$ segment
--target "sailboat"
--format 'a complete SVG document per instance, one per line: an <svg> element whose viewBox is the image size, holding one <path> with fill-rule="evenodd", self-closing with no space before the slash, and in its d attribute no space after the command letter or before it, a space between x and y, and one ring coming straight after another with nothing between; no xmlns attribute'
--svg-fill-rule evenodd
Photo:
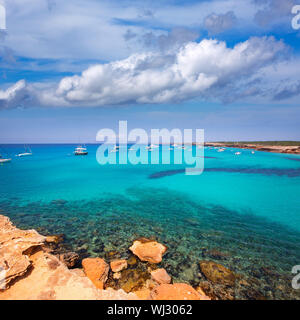
<svg viewBox="0 0 300 320"><path fill-rule="evenodd" d="M0 153L0 164L4 163L11 162L11 158L2 158L2 156Z"/></svg>
<svg viewBox="0 0 300 320"><path fill-rule="evenodd" d="M0 164L11 162L12 159L10 157L4 150L3 151L1 147L0 150L2 154L1 153L0 156ZM8 155L7 156L5 159L2 155L3 154L4 154Z"/></svg>
<svg viewBox="0 0 300 320"><path fill-rule="evenodd" d="M74 154L77 156L89 155L88 154L87 148L82 146L79 146L75 148Z"/></svg>
<svg viewBox="0 0 300 320"><path fill-rule="evenodd" d="M20 153L15 156L19 157L30 156L32 155L32 152L30 148L25 146L24 144L25 153L24 151L24 153Z"/></svg>

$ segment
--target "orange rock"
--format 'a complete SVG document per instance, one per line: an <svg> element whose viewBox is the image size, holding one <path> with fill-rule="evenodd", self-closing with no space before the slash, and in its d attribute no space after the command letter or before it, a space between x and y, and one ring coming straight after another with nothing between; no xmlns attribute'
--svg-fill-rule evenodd
<svg viewBox="0 0 300 320"><path fill-rule="evenodd" d="M86 275L94 284L97 288L102 289L103 289L105 283L108 277L109 267L108 265L103 259L99 258L85 258L87 259L83 259L82 264L84 271Z"/></svg>
<svg viewBox="0 0 300 320"><path fill-rule="evenodd" d="M194 288L189 285L182 283L177 283L173 284L162 284L154 288L151 292L150 296L152 300L207 300L207 299L206 295L205 298L198 293Z"/></svg>
<svg viewBox="0 0 300 320"><path fill-rule="evenodd" d="M45 252L44 247L45 238L33 230L21 230L16 228L7 217L0 215L0 272L1 276L3 276L0 280L0 301L5 300L76 300L137 300L138 298L135 294L131 293L127 294L122 290L99 290L95 286L85 275L81 269L69 269L60 261L55 256Z"/></svg>
<svg viewBox="0 0 300 320"><path fill-rule="evenodd" d="M127 261L125 260L115 260L110 262L110 266L113 272L119 272L127 268Z"/></svg>
<svg viewBox="0 0 300 320"><path fill-rule="evenodd" d="M167 247L153 240L151 240L144 238L140 238L142 239L135 240L133 244L129 249L142 261L146 261L152 263L160 263L162 260L162 256L166 253L167 249Z"/></svg>
<svg viewBox="0 0 300 320"><path fill-rule="evenodd" d="M134 292L135 295L142 300L147 300L151 297L150 296L151 291L150 290L145 288L146 289L141 289L137 291Z"/></svg>
<svg viewBox="0 0 300 320"><path fill-rule="evenodd" d="M45 241L45 237L41 236L34 230L21 230L15 227L7 217L0 215L0 271L2 271L0 282L0 290L9 286L11 281L26 274L32 265L30 256L34 251L36 249L43 245Z"/></svg>
<svg viewBox="0 0 300 320"><path fill-rule="evenodd" d="M171 283L171 278L168 274L165 269L161 268L159 269L157 269L151 272L151 276L153 280L157 282L159 284L167 284Z"/></svg>

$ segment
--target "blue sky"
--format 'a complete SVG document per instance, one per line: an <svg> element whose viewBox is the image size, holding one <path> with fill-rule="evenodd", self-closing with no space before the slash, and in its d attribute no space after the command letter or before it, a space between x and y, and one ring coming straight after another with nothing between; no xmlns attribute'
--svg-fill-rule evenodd
<svg viewBox="0 0 300 320"><path fill-rule="evenodd" d="M300 140L299 122L300 118L300 31L292 28L291 22L294 17L290 12L297 0L217 0L207 1L185 0L147 1L51 0L0 0L6 9L7 30L0 32L0 143L76 142L80 140L87 142L95 142L96 132L103 128L117 128L118 120L127 120L129 128L201 128L205 129L206 140Z"/></svg>

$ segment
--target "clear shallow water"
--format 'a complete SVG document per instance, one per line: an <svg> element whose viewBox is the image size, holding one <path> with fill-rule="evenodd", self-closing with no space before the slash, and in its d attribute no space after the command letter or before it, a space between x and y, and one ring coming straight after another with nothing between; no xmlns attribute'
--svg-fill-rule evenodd
<svg viewBox="0 0 300 320"><path fill-rule="evenodd" d="M33 145L33 157L14 158L12 163L0 166L1 189L0 196L0 212L7 215L20 227L35 228L45 234L65 233L65 243L70 249L80 252L82 256L107 256L108 252L115 251L122 257L129 257L128 248L134 239L142 236L155 238L168 246L169 250L163 261L163 265L177 281L186 281L196 285L203 280L199 275L198 262L203 259L214 260L230 268L250 283L251 290L240 286L236 287L236 296L242 298L254 298L261 295L267 298L299 298L299 293L291 288L291 268L300 262L300 156L256 152L253 156L249 150L241 150L242 155L235 156L236 149L219 153L214 149L205 148L205 172L199 176L185 176L183 165L99 165L96 161L96 145L88 145L89 155L85 157L76 157L72 155L75 145ZM11 155L22 152L22 146L1 146ZM214 252L221 251L221 255Z"/></svg>

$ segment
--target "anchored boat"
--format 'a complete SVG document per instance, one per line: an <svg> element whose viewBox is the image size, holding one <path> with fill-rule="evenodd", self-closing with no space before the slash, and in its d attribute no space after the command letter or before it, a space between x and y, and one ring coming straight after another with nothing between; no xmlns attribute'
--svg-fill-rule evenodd
<svg viewBox="0 0 300 320"><path fill-rule="evenodd" d="M24 153L20 153L15 156L19 157L30 156L32 155L32 152L30 148L25 146L24 147L25 151Z"/></svg>
<svg viewBox="0 0 300 320"><path fill-rule="evenodd" d="M79 146L75 149L74 154L77 156L89 155L88 154L87 148L82 146Z"/></svg>
<svg viewBox="0 0 300 320"><path fill-rule="evenodd" d="M9 158L2 158L2 155L0 155L0 164L4 163L11 162L11 159Z"/></svg>

